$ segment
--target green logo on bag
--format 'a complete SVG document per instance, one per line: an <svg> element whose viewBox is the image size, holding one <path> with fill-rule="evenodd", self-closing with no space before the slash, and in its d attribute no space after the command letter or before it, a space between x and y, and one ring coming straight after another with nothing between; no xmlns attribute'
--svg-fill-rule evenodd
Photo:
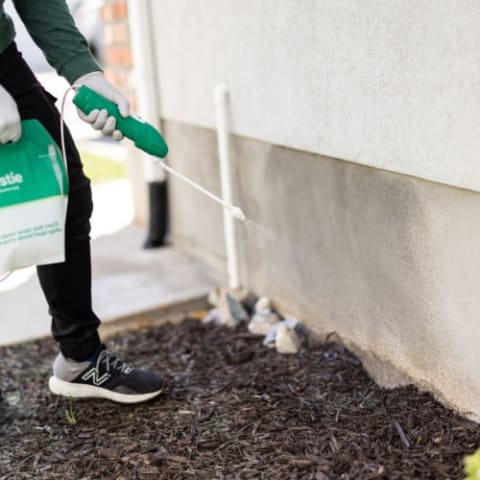
<svg viewBox="0 0 480 480"><path fill-rule="evenodd" d="M18 173L10 172L4 176L0 176L0 189L3 191L7 190L7 191L20 189L19 184L23 183L23 176Z"/></svg>
<svg viewBox="0 0 480 480"><path fill-rule="evenodd" d="M35 120L24 120L22 124L22 136L20 140L14 143L0 145L0 209L57 196L65 197L68 193L68 176L59 149L52 138L39 121Z"/></svg>

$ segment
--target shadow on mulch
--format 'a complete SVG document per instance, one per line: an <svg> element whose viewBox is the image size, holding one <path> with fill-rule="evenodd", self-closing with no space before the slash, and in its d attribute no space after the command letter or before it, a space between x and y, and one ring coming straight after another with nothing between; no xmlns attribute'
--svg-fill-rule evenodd
<svg viewBox="0 0 480 480"><path fill-rule="evenodd" d="M0 479L74 480L126 479L360 479L462 479L462 457L480 446L480 427L440 405L428 394L409 387L387 391L375 386L357 359L340 345L328 343L293 356L282 356L262 346L260 340L243 330L206 326L195 320L186 320L178 325L165 325L114 336L106 343L131 362L164 372L171 385L164 396L148 404L125 406L103 401L57 399L48 392L47 381L56 348L52 340L35 341L17 346L0 348L1 363L0 384L14 412L13 422L0 425Z"/></svg>

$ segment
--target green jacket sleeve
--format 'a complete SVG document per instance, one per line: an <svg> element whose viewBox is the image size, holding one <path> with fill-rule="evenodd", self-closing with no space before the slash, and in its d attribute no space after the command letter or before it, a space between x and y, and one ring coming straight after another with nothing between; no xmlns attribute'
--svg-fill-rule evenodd
<svg viewBox="0 0 480 480"><path fill-rule="evenodd" d="M48 61L60 75L64 76L71 84L80 76L93 71L101 70L90 51L85 39L76 27L65 0L13 0L16 9L33 39L44 53Z"/></svg>

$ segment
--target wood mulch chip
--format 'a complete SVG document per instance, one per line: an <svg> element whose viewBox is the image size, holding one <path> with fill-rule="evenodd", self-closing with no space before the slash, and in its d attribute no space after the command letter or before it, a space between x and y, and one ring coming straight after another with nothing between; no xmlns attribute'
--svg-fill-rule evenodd
<svg viewBox="0 0 480 480"><path fill-rule="evenodd" d="M281 479L344 480L393 479L462 479L462 458L480 447L480 427L439 404L430 394L420 392L412 386L390 390L381 389L369 378L358 359L338 344L328 343L301 351L297 356L283 356L265 347L243 327L235 330L203 325L199 321L187 319L179 324L170 324L128 332L108 338L107 344L129 362L164 373L170 385L163 396L149 403L129 406L103 401L58 399L48 392L47 382L56 348L50 339L1 348L0 387L9 405L0 412L0 479L72 480L189 479Z"/></svg>

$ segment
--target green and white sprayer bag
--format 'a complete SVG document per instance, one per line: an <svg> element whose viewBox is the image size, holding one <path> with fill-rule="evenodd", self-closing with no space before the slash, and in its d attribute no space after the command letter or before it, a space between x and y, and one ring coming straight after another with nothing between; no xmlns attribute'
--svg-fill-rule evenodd
<svg viewBox="0 0 480 480"><path fill-rule="evenodd" d="M22 138L14 143L0 145L0 274L10 272L23 267L61 262L65 260L65 223L68 192L68 176L59 148L42 124L36 120L27 120L22 122Z"/></svg>

